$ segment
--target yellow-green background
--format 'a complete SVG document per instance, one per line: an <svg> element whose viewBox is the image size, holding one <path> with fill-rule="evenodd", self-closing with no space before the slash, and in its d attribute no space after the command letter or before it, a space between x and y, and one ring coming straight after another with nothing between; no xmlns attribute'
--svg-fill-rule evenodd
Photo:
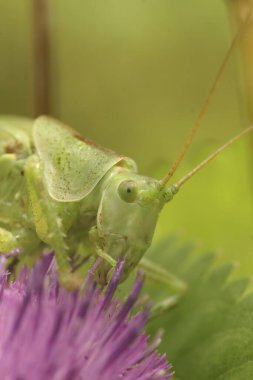
<svg viewBox="0 0 253 380"><path fill-rule="evenodd" d="M52 114L102 144L136 159L141 173L152 176L162 176L178 152L200 108L232 37L227 10L222 0L192 0L184 1L162 0L49 0L52 51L51 72L51 100ZM175 199L163 212L158 224L155 239L159 239L162 235L175 233L182 239L200 242L199 252L206 248L222 250L223 254L221 260L233 259L242 263L237 273L253 274L253 251L252 158L248 139L244 139L218 158L183 188ZM0 0L0 112L33 116L33 9L31 0ZM228 138L248 125L243 98L237 80L236 53L230 61L201 129L186 159L177 174L177 179Z"/></svg>

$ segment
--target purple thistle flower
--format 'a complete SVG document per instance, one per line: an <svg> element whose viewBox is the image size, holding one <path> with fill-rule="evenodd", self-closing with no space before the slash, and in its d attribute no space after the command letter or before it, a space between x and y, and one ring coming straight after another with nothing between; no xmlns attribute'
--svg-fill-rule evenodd
<svg viewBox="0 0 253 380"><path fill-rule="evenodd" d="M138 296L142 286L142 277L138 275L131 293L125 303L112 298L121 276L123 265L123 260L119 261L112 279L105 293L97 288L92 279L92 272L87 278L85 291L83 295L78 292L68 292L59 285L52 256L48 255L38 262L30 272L23 267L18 279L8 285L2 262L0 262L0 379L7 380L79 380L83 379L102 380L164 380L172 377L171 366L167 363L165 355L160 356L156 351L159 335L149 346L147 336L143 331L148 315L147 311L138 312L135 316L130 317L130 312Z"/></svg>

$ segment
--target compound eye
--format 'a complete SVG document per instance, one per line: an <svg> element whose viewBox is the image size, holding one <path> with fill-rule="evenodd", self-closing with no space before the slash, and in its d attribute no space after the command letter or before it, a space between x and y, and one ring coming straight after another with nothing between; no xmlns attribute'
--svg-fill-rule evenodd
<svg viewBox="0 0 253 380"><path fill-rule="evenodd" d="M126 202L131 203L135 201L137 197L138 191L138 187L135 181L131 180L126 180L122 182L121 182L118 188L118 192L122 200L123 200Z"/></svg>

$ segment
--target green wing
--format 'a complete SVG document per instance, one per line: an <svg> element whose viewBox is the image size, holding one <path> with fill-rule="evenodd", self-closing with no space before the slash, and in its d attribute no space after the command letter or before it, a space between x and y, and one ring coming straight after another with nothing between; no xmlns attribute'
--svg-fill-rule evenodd
<svg viewBox="0 0 253 380"><path fill-rule="evenodd" d="M46 184L50 195L55 200L64 202L77 201L88 195L107 172L113 166L121 161L127 166L134 170L136 169L135 164L132 160L118 155L111 151L103 148L84 138L75 131L65 126L56 120L45 116L42 116L35 120L33 132L34 143L38 154L44 164L45 171L44 172Z"/></svg>

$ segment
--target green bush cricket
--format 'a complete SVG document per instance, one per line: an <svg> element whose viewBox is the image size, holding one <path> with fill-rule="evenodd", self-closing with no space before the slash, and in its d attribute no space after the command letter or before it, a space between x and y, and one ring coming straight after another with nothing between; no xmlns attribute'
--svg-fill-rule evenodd
<svg viewBox="0 0 253 380"><path fill-rule="evenodd" d="M177 192L180 186L216 155L243 135L253 130L253 126L248 128L220 148L175 184L169 187L165 187L170 172L166 175L162 181L144 177L136 173L135 163L129 158L121 156L92 144L73 131L68 129L52 118L41 116L33 123L29 120L4 117L0 119L1 154L0 159L0 205L1 209L0 220L0 251L5 254L17 248L21 249L21 255L33 256L40 252L44 246L48 246L55 251L61 281L68 287L75 287L77 279L72 272L74 268L70 260L81 245L87 246L84 251L89 253L80 260L88 259L91 254L103 259L96 271L96 281L103 285L107 283L107 275L120 256L125 255L124 279L139 263L150 274L158 273L161 282L171 286L175 291L182 291L185 285L172 275L152 264L142 258L151 243L160 210Z"/></svg>
<svg viewBox="0 0 253 380"><path fill-rule="evenodd" d="M158 217L161 210L167 202L171 201L181 186L212 159L234 142L246 134L253 131L253 126L246 129L230 140L172 186L167 185L187 151L198 128L240 32L235 38L219 70L215 80L197 120L188 137L182 150L169 171L161 181L139 175L134 161L95 144L53 118L43 115L34 121L12 117L1 117L0 122L0 253L7 254L18 248L25 260L35 258L46 246L54 251L58 267L60 280L66 287L74 288L82 283L77 268L91 258L101 258L95 272L96 281L102 285L106 285L111 272L120 256L124 256L125 262L123 280L138 266L142 267L149 276L157 278L169 288L172 293L179 294L184 291L186 285L172 274L153 264L143 257L151 243ZM176 302L177 297L171 297L163 304L167 309Z"/></svg>

